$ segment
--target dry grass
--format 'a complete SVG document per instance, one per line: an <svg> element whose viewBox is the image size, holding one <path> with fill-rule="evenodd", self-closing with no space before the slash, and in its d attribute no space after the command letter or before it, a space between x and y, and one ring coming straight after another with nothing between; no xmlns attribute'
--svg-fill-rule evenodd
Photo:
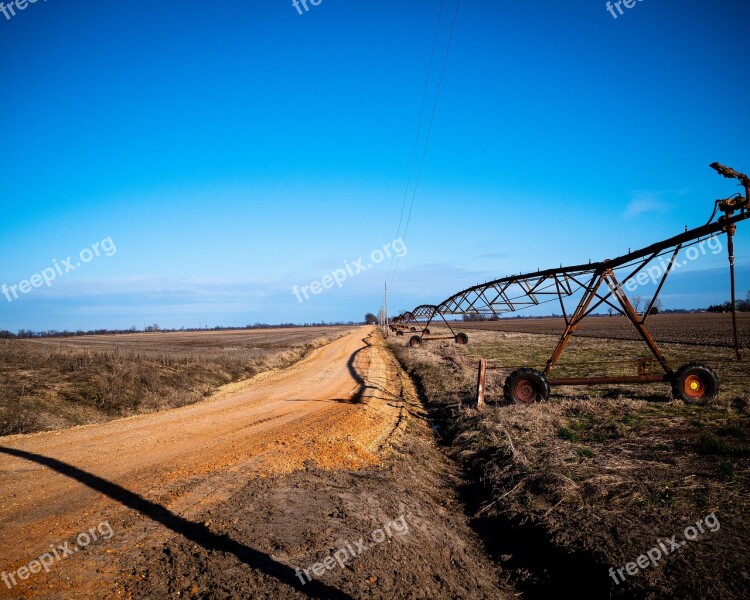
<svg viewBox="0 0 750 600"><path fill-rule="evenodd" d="M253 376L267 370L286 367L300 358L311 349L340 336L351 328L302 328L298 329L155 334L132 334L117 336L94 336L37 340L0 340L0 375L4 384L0 387L0 435L60 428L189 404L209 395L219 386Z"/></svg>
<svg viewBox="0 0 750 600"><path fill-rule="evenodd" d="M670 399L668 385L623 387L558 388L551 402L529 406L502 405L502 381L512 367L543 365L556 339L550 336L472 331L468 347L433 342L418 351L405 348L399 338L392 338L397 356L418 381L434 417L442 420L450 452L483 490L477 516L540 529L551 546L572 554L583 553L603 569L628 563L656 544L655 539L679 533L690 523L714 511L722 524L722 536L711 535L670 558L670 567L628 583L627 589L639 597L657 597L656 588L669 588L672 594L694 597L710 595L706 582L716 582L716 562L722 563L721 570L740 572L748 550L750 529L744 516L750 504L750 425L747 364L724 362L732 354L721 349L674 345L666 348L667 355L679 364L707 356L723 378L721 397L709 407L690 406ZM568 363L561 373L593 374L594 366L574 367L574 363L607 361L640 354L637 343L583 338L567 354ZM476 364L480 356L508 368L489 371L488 385L490 405L479 409L471 405L476 386ZM747 592L748 579L736 578L719 589L725 598L740 598ZM618 367L632 374L632 363L623 362Z"/></svg>

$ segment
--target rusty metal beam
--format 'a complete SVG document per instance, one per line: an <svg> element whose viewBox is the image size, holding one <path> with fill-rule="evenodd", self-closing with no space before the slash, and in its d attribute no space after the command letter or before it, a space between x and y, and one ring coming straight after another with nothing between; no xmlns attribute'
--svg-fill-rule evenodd
<svg viewBox="0 0 750 600"><path fill-rule="evenodd" d="M663 383L671 380L667 375L643 375L641 376L631 376L611 377L603 376L599 377L595 376L591 377L569 377L553 378L549 379L550 386L563 386L568 385L572 386L585 385L614 384L634 384Z"/></svg>

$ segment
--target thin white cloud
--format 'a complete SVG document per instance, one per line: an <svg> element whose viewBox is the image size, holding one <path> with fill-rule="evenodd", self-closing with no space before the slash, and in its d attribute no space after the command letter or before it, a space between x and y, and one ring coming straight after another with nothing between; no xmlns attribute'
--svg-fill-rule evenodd
<svg viewBox="0 0 750 600"><path fill-rule="evenodd" d="M668 211L672 206L663 200L668 192L641 190L631 192L631 199L624 214L625 217L630 218L636 217L643 214Z"/></svg>
<svg viewBox="0 0 750 600"><path fill-rule="evenodd" d="M207 299L263 297L269 293L269 286L262 282L247 280L169 278L154 276L131 276L99 279L75 279L55 281L50 288L44 287L33 290L35 296L50 298L82 298L119 296L124 297L136 295L143 298L173 296L202 298Z"/></svg>

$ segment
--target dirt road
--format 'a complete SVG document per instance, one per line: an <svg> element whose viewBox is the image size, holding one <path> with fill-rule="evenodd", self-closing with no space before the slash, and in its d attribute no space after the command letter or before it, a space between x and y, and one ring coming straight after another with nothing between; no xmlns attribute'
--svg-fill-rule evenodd
<svg viewBox="0 0 750 600"><path fill-rule="evenodd" d="M247 479L292 472L314 461L319 468L357 468L378 463L382 449L401 422L403 405L389 387L383 346L367 343L374 330L363 328L315 351L293 367L227 386L209 400L184 408L97 425L24 436L12 436L0 439L0 571L15 574L15 584L0 583L0 597L103 597L120 590L121 567L136 548L157 546L177 531L191 539L232 550L232 541L211 532L210 523L194 524L190 518L228 499ZM33 574L23 568L34 559L67 543L72 554ZM262 556L282 577L289 577L288 567Z"/></svg>

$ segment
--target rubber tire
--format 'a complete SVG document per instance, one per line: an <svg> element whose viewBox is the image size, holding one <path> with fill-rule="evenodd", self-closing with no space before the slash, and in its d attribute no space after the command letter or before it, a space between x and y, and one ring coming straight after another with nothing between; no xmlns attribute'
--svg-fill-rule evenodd
<svg viewBox="0 0 750 600"><path fill-rule="evenodd" d="M410 338L409 342L409 346L412 348L418 348L422 346L422 338L418 336L415 335Z"/></svg>
<svg viewBox="0 0 750 600"><path fill-rule="evenodd" d="M715 371L705 364L699 363L689 363L682 366L676 371L674 380L672 383L672 394L675 399L679 399L687 404L704 405L710 402L718 395L720 387L719 379ZM703 396L699 397L689 396L684 390L685 379L691 375L697 376L703 385L705 391Z"/></svg>
<svg viewBox="0 0 750 600"><path fill-rule="evenodd" d="M416 332L416 327L411 327L410 330L412 332Z"/></svg>
<svg viewBox="0 0 750 600"><path fill-rule="evenodd" d="M506 380L503 389L506 402L516 404L531 404L537 402L545 402L549 400L550 394L550 388L548 380L544 374L534 369L528 368L521 368L511 373ZM528 382L532 387L536 393L536 399L530 402L517 397L515 393L522 382Z"/></svg>
<svg viewBox="0 0 750 600"><path fill-rule="evenodd" d="M397 330L396 333L397 336L403 336L404 334L402 330Z"/></svg>
<svg viewBox="0 0 750 600"><path fill-rule="evenodd" d="M423 331L423 335L430 335L430 330L431 329L427 328Z"/></svg>
<svg viewBox="0 0 750 600"><path fill-rule="evenodd" d="M455 335L455 343L460 345L464 345L468 343L468 337L465 333L461 332Z"/></svg>

